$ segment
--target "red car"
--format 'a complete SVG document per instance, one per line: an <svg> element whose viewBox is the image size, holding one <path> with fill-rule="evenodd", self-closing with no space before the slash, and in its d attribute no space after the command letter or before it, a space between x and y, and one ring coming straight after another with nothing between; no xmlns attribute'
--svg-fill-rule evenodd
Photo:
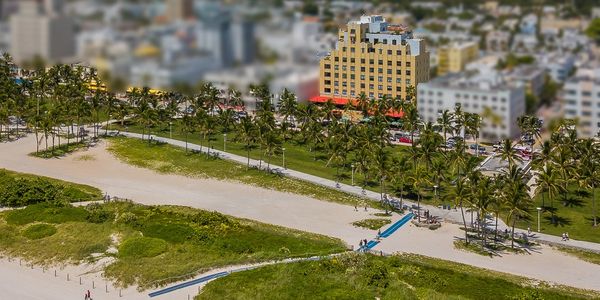
<svg viewBox="0 0 600 300"><path fill-rule="evenodd" d="M398 140L398 142L403 143L407 143L411 144L411 139L408 137L400 137Z"/></svg>

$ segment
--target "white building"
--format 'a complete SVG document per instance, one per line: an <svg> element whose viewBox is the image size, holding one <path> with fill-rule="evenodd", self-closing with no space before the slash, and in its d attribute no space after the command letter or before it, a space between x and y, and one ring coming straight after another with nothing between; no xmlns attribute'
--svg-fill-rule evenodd
<svg viewBox="0 0 600 300"><path fill-rule="evenodd" d="M289 64L278 64L276 65L253 65L227 70L216 71L208 73L204 76L204 80L213 83L217 88L224 89L233 87L245 93L249 92L248 87L252 84L257 84L267 81L270 89L274 96L274 105L277 105L281 91L285 88L296 94L298 101L303 102L310 98L319 94L318 86L319 82L319 69L312 66L305 66Z"/></svg>
<svg viewBox="0 0 600 300"><path fill-rule="evenodd" d="M576 58L572 53L568 52L563 53L559 52L553 52L551 53L543 54L536 57L536 62L540 65L545 67L548 73L555 82L562 83L568 78L575 66Z"/></svg>
<svg viewBox="0 0 600 300"><path fill-rule="evenodd" d="M215 60L213 56L207 55L196 55L192 56L173 57L168 60L157 61L153 60L148 60L133 64L130 73L132 86L146 86L154 88L167 88L179 83L194 85L200 80L206 72L217 69L221 67L219 62Z"/></svg>
<svg viewBox="0 0 600 300"><path fill-rule="evenodd" d="M71 57L75 54L74 24L70 17L62 15L62 1L54 0L36 1L38 0L22 0L19 4L19 12L10 18L11 38L11 46L10 51L16 62L20 62L31 59L36 56L40 56L53 61Z"/></svg>
<svg viewBox="0 0 600 300"><path fill-rule="evenodd" d="M570 78L565 83L562 96L564 105L565 118L576 119L579 121L577 127L579 136L588 137L596 136L600 131L600 69L579 70L576 76Z"/></svg>
<svg viewBox="0 0 600 300"><path fill-rule="evenodd" d="M497 73L482 73L475 71L468 71L464 73L452 73L432 80L428 82L419 84L417 88L418 110L425 122L436 122L439 114L446 110L454 110L456 104L460 104L463 111L478 114L483 116L484 112L490 112L494 115L483 119L483 126L480 133L481 138L487 140L495 140L501 138L511 138L519 135L519 129L516 122L517 118L525 113L525 87L517 83L508 83ZM501 122L495 123L491 120L496 118Z"/></svg>

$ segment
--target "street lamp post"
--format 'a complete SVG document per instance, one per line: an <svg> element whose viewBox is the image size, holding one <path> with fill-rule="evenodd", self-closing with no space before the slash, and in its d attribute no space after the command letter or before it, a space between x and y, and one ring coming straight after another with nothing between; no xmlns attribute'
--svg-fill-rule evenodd
<svg viewBox="0 0 600 300"><path fill-rule="evenodd" d="M353 162L351 165L352 171L351 180L353 187L355 183L354 182L354 177L355 165Z"/></svg>
<svg viewBox="0 0 600 300"><path fill-rule="evenodd" d="M433 186L434 190L434 200L437 201L437 191L438 185L435 185Z"/></svg>
<svg viewBox="0 0 600 300"><path fill-rule="evenodd" d="M169 127L170 139L172 139L172 122L169 122Z"/></svg>
<svg viewBox="0 0 600 300"><path fill-rule="evenodd" d="M285 152L286 148L282 148L282 152L283 164L283 168L286 169L288 168L286 168L285 159Z"/></svg>
<svg viewBox="0 0 600 300"><path fill-rule="evenodd" d="M226 150L227 135L227 134L228 133L224 133L223 135L224 139L224 153Z"/></svg>
<svg viewBox="0 0 600 300"><path fill-rule="evenodd" d="M538 233L541 232L540 216L542 208L541 207L537 207L538 215Z"/></svg>

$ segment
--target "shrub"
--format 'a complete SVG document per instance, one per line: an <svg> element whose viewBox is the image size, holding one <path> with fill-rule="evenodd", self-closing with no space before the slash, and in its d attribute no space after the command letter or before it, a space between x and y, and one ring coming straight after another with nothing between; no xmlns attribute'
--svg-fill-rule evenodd
<svg viewBox="0 0 600 300"><path fill-rule="evenodd" d="M154 257L163 253L167 250L168 243L162 239L147 237L135 237L127 240L122 243L119 248L119 257L124 258L130 257L131 258Z"/></svg>
<svg viewBox="0 0 600 300"><path fill-rule="evenodd" d="M57 231L56 227L54 225L46 224L35 224L30 226L28 226L24 231L23 229L22 235L32 240L40 239L46 237L54 235Z"/></svg>
<svg viewBox="0 0 600 300"><path fill-rule="evenodd" d="M89 213L86 218L88 222L93 223L103 223L114 218L114 213L106 209L102 206L98 204L90 204L92 205L88 205L87 209Z"/></svg>
<svg viewBox="0 0 600 300"><path fill-rule="evenodd" d="M125 212L117 216L116 221L116 222L129 225L136 226L138 225L138 216L131 212Z"/></svg>
<svg viewBox="0 0 600 300"><path fill-rule="evenodd" d="M215 227L219 226L222 224L228 225L233 224L228 217L222 214L215 212L202 211L194 215L191 219L193 222L200 226L204 226Z"/></svg>
<svg viewBox="0 0 600 300"><path fill-rule="evenodd" d="M24 206L44 202L49 202L61 199L63 196L60 189L47 180L38 178L39 179L30 179L18 178L20 179L7 180L0 190L0 204L12 207Z"/></svg>
<svg viewBox="0 0 600 300"><path fill-rule="evenodd" d="M7 213L7 215L5 219L9 224L22 225L35 222L58 223L75 222L85 222L87 217L88 213L84 208L79 207L65 206L67 207L53 205L49 203L38 203L40 204L31 205L23 209L14 210Z"/></svg>

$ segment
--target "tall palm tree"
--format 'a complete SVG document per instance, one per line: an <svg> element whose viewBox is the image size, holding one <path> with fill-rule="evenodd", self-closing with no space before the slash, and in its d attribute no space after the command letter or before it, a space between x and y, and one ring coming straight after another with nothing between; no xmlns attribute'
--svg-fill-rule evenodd
<svg viewBox="0 0 600 300"><path fill-rule="evenodd" d="M468 187L464 178L461 178L456 181L456 185L452 188L450 190L448 197L454 201L455 205L459 207L461 212L462 219L465 232L465 243L469 244L468 230L465 216L464 211L464 205L470 202L471 196L471 191Z"/></svg>
<svg viewBox="0 0 600 300"><path fill-rule="evenodd" d="M369 99L365 93L363 92L361 92L358 96L356 100L357 100L357 108L363 113L363 117L367 116L368 114L368 107Z"/></svg>
<svg viewBox="0 0 600 300"><path fill-rule="evenodd" d="M534 186L534 195L537 196L542 195L542 208L545 208L545 199L547 195L551 203L552 208L553 206L553 201L559 194L562 191L563 187L561 184L561 180L560 175L555 169L554 165L549 165L539 171L536 175Z"/></svg>
<svg viewBox="0 0 600 300"><path fill-rule="evenodd" d="M344 146L342 139L338 136L331 136L328 138L327 145L328 151L330 156L326 164L326 167L331 164L335 165L336 169L336 182L339 181L339 173L340 165L341 167L346 159L347 153Z"/></svg>
<svg viewBox="0 0 600 300"><path fill-rule="evenodd" d="M482 238L482 246L485 246L486 242L486 231L485 226L486 220L486 216L494 200L494 184L490 178L482 175L479 175L482 177L472 187L472 198L471 203L477 211L479 233Z"/></svg>
<svg viewBox="0 0 600 300"><path fill-rule="evenodd" d="M437 124L442 132L443 132L444 142L445 144L447 141L447 133L450 132L454 131L453 125L454 121L453 115L450 111L446 109L440 115L437 120Z"/></svg>
<svg viewBox="0 0 600 300"><path fill-rule="evenodd" d="M515 166L516 162L520 162L522 160L518 153L516 149L513 145L511 140L507 139L506 139L502 141L498 154L502 160L508 161L508 167L510 168L513 166Z"/></svg>
<svg viewBox="0 0 600 300"><path fill-rule="evenodd" d="M253 121L252 117L248 116L246 117L242 117L238 126L237 127L237 134L235 137L236 140L244 144L247 152L247 168L251 167L250 166L250 153L252 144L256 142L256 134L257 136L256 127Z"/></svg>
<svg viewBox="0 0 600 300"><path fill-rule="evenodd" d="M482 125L482 121L481 117L477 114L472 113L468 113L466 116L465 125L465 132L475 139L476 149L476 155L478 158L479 154L479 139L480 129Z"/></svg>
<svg viewBox="0 0 600 300"><path fill-rule="evenodd" d="M529 217L529 210L531 207L531 199L528 192L529 188L525 182L524 178L524 174L521 169L514 165L512 165L505 173L505 185L503 189L503 199L508 212L507 217L508 222L511 224L511 248L514 248L514 232L517 219Z"/></svg>
<svg viewBox="0 0 600 300"><path fill-rule="evenodd" d="M429 175L425 167L415 162L417 165L412 171L410 177L409 175L409 180L412 184L413 191L417 194L417 201L418 209L417 207L418 215L418 221L420 222L421 218L420 217L421 190L421 189L425 188L433 186L432 185L428 175Z"/></svg>
<svg viewBox="0 0 600 300"><path fill-rule="evenodd" d="M286 123L290 122L290 117L296 115L297 111L298 104L297 103L296 96L286 88L282 92L278 106L279 113L283 116L283 122Z"/></svg>
<svg viewBox="0 0 600 300"><path fill-rule="evenodd" d="M383 196L385 192L385 186L386 180L389 176L389 154L384 148L380 147L375 147L375 151L373 154L373 165L376 171L376 175L379 180L380 184L380 200L383 201Z"/></svg>

